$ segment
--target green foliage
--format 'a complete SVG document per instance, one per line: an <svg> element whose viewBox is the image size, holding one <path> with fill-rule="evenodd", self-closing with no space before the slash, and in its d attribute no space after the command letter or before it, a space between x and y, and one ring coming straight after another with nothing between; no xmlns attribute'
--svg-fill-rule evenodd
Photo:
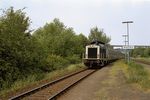
<svg viewBox="0 0 150 100"><path fill-rule="evenodd" d="M92 28L89 35L89 39L90 41L97 40L98 40L105 43L109 43L111 39L109 38L111 37L107 37L105 33L104 34L103 30L99 30L97 27L93 27L95 28Z"/></svg>
<svg viewBox="0 0 150 100"><path fill-rule="evenodd" d="M46 67L44 67L44 70L54 70L59 68L68 64L76 63L80 61L81 57L82 52L83 53L85 45L87 44L88 40L84 35L80 34L81 35L76 35L72 28L67 28L63 23L58 20L60 19L54 19L51 23L47 23L44 27L40 28L36 31L33 33L33 37L35 37L37 41L41 46L43 49L44 47L44 55Z"/></svg>
<svg viewBox="0 0 150 100"><path fill-rule="evenodd" d="M30 21L28 17L26 17L25 13L21 10L13 11L15 10L11 7L6 11L4 12L3 16L0 17L0 59L0 89L2 89L2 87L10 87L11 83L12 83L18 79L19 79L23 77L27 77L29 73L30 74L38 71L38 68L36 68L35 65L38 67L37 63L41 59L37 59L39 58L37 52L34 52L39 49L36 45L34 41L34 40L30 34L30 30L28 29L30 24ZM6 86L3 86L4 85Z"/></svg>
<svg viewBox="0 0 150 100"><path fill-rule="evenodd" d="M69 56L65 58L69 61L69 63L73 64L80 63L81 62L81 58L80 57L76 55L71 55L73 56Z"/></svg>
<svg viewBox="0 0 150 100"><path fill-rule="evenodd" d="M76 42L75 46L76 44L75 48L76 46L75 51L76 54L80 54L84 52L85 51L85 47L89 42L90 41L86 38L88 37L86 37L82 34L77 35L75 38L74 38ZM80 57L81 59L81 54Z"/></svg>
<svg viewBox="0 0 150 100"><path fill-rule="evenodd" d="M150 48L145 48L144 51L144 57L150 57Z"/></svg>
<svg viewBox="0 0 150 100"><path fill-rule="evenodd" d="M3 100L3 99L5 100L5 97L7 97L7 93L10 91L15 91L19 89L21 89L29 85L30 85L30 86L35 84L35 85L39 84L39 83L41 79L47 80L51 81L49 80L54 80L54 78L59 77L61 77L67 74L68 73L69 73L79 70L83 69L86 67L82 64L72 64L74 65L70 65L62 69L60 69L47 73L49 72L43 73L38 73L30 75L28 75L28 77L23 78L14 82L10 88L2 89L4 90L0 91L0 96L4 98L0 98Z"/></svg>
<svg viewBox="0 0 150 100"><path fill-rule="evenodd" d="M150 57L150 48L136 48L131 51L131 55L134 57Z"/></svg>
<svg viewBox="0 0 150 100"><path fill-rule="evenodd" d="M51 22L46 24L31 34L31 30L29 29L30 23L30 19L25 15L27 14L20 9L18 10L14 10L12 6L8 10L4 11L4 12L0 17L0 90L10 87L11 87L11 85L17 81L30 77L34 80L39 80L43 78L45 72L50 72L54 70L60 69L64 69L67 65L71 64L75 64L81 62L82 56L83 51L84 53L85 47L88 43L90 42L88 41L96 38L103 42L107 43L110 42L110 38L106 36L106 34L102 32L104 31L99 31L97 27L92 29L91 28L91 33L89 36L89 40L83 34L78 34L80 35L75 34L75 33L72 28L66 26L56 18Z"/></svg>
<svg viewBox="0 0 150 100"><path fill-rule="evenodd" d="M11 8L7 10L4 15L0 17L0 45L0 64L1 62L0 70L1 68L0 72L1 76L0 77L1 81L0 85L2 89L3 86L1 85L5 85L8 86L8 84L13 82L14 81L18 78L18 73L20 73L19 68L21 68L22 61L26 61L22 59L21 58L22 54L26 55L25 51L24 53L24 49L25 45L23 48L21 48L27 40L28 37L25 34L25 28L26 30L29 25L28 20L28 18L26 18L24 13L20 13L22 12L19 10L15 12L13 9L14 8ZM26 41L23 41L24 40Z"/></svg>
<svg viewBox="0 0 150 100"><path fill-rule="evenodd" d="M47 64L45 69L48 71L50 71L63 68L65 66L68 64L68 61L65 59L59 56L55 55L49 55L46 60L46 64Z"/></svg>
<svg viewBox="0 0 150 100"><path fill-rule="evenodd" d="M146 71L142 65L137 64L133 62L130 62L128 69L127 69L129 74L128 81L128 82L132 83L136 83L139 84L144 88L150 89L148 88L150 88L150 84L148 83L150 83L149 76L148 72Z"/></svg>
<svg viewBox="0 0 150 100"><path fill-rule="evenodd" d="M143 69L145 68L140 65L136 64L132 62L132 63L129 64L130 67L128 67L129 75L129 76L133 76L129 78L130 81L135 82L139 82L143 79L141 78L146 78L147 80L148 76L147 78L147 73L145 69Z"/></svg>
<svg viewBox="0 0 150 100"><path fill-rule="evenodd" d="M10 86L13 82L15 80L19 77L20 73L17 67L12 67L11 64L3 60L0 60L0 65L1 63L0 68L0 89L3 87L10 87Z"/></svg>

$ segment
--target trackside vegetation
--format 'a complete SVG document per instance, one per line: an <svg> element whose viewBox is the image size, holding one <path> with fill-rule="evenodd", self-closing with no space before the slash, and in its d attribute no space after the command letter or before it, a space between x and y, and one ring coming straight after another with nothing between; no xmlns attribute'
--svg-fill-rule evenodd
<svg viewBox="0 0 150 100"><path fill-rule="evenodd" d="M0 91L1 93L5 90L11 89L13 85L13 88L19 88L17 87L18 83L22 87L22 82L26 82L29 83L32 81L38 81L42 79L46 76L47 76L47 73L51 73L57 70L65 69L65 68L71 64L76 64L81 63L82 59L82 54L84 51L84 47L88 44L91 39L94 39L93 36L97 36L98 38L96 39L101 39L106 43L110 42L110 38L107 37L105 33L97 28L91 28L91 30L90 34L88 38L81 33L82 34L76 34L73 29L73 28L65 26L63 22L56 18L52 21L39 28L38 29L33 31L30 29L30 25L32 21L30 19L23 10L23 9L16 10L15 11L13 7L8 8L10 9L4 10L2 15L0 15Z"/></svg>
<svg viewBox="0 0 150 100"><path fill-rule="evenodd" d="M88 42L87 38L83 35L82 34L76 35L72 28L67 28L63 23L58 20L60 19L54 19L51 23L47 23L43 28L40 28L31 34L31 30L29 28L31 22L29 18L30 17L26 17L26 13L21 10L17 10L15 11L12 7L5 11L4 10L4 14L0 17L0 72L0 91L4 90L7 88L11 88L12 84L17 81L20 80L24 79L25 80L30 78L36 81L37 80L43 79L45 74L51 72L55 70L62 69L67 66L71 64L81 63L81 57L80 57L84 49L84 45Z"/></svg>
<svg viewBox="0 0 150 100"><path fill-rule="evenodd" d="M131 51L131 56L133 57L137 57L135 58L140 57L150 58L150 48L136 48Z"/></svg>
<svg viewBox="0 0 150 100"><path fill-rule="evenodd" d="M143 99L147 100L149 99L150 81L150 69L146 67L140 66L142 65L138 65L134 62L129 63L131 64L126 64L124 60L119 60L113 63L112 62L112 67L110 67L108 72L104 79L103 78L101 82L99 85L99 91L96 92L96 99L93 100L138 100L136 99L143 100ZM142 98L145 97L147 98Z"/></svg>
<svg viewBox="0 0 150 100"><path fill-rule="evenodd" d="M128 68L127 67L128 74L127 81L130 83L135 83L139 84L142 88L146 89L150 89L150 74L142 65L138 64L137 64L134 62L130 62Z"/></svg>
<svg viewBox="0 0 150 100"><path fill-rule="evenodd" d="M55 80L57 77L61 77L70 73L84 69L85 69L85 66L82 64L72 64L68 66L61 69L55 70L51 72L41 73L33 74L28 76L28 77L20 79L16 81L12 84L10 88L5 88L4 90L0 91L0 97L3 99L7 99L9 95L10 93L11 95L11 92L19 91L21 90L22 92L22 89L26 89L26 86L31 87L32 87L32 88L40 85L40 83L44 83L43 82Z"/></svg>
<svg viewBox="0 0 150 100"><path fill-rule="evenodd" d="M150 90L150 73L149 69L143 68L145 67L141 65L136 63L136 62L131 61L129 64L126 64L125 61L121 60L123 61L120 62L122 67L120 67L123 72L125 76L125 78L127 82L127 83L131 84L135 84L139 87L145 90Z"/></svg>
<svg viewBox="0 0 150 100"><path fill-rule="evenodd" d="M145 67L141 65L136 63L136 62L131 61L129 64L126 64L124 60L121 60L114 63L115 67L114 65L112 69L110 72L111 72L111 76L113 76L120 72L122 73L124 78L123 79L122 81L126 81L126 83L133 84L138 87L145 90L150 90L150 69L143 68Z"/></svg>

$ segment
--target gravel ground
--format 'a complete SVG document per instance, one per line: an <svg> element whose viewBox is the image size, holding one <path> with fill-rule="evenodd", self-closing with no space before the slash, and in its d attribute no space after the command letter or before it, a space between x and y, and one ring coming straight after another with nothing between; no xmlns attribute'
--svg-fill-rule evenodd
<svg viewBox="0 0 150 100"><path fill-rule="evenodd" d="M121 69L118 69L122 67L117 67L119 68L114 70L117 70L115 75L113 75L111 74L112 70L115 66L112 64L108 66L107 66L96 72L84 80L82 81L77 85L72 88L63 95L58 98L58 100L150 100L150 91L144 91L139 89L134 85L129 84L127 83L124 75Z"/></svg>
<svg viewBox="0 0 150 100"><path fill-rule="evenodd" d="M79 83L79 84L72 88L59 98L57 99L60 100L93 100L94 97L95 99L96 93L99 89L100 85L101 87L101 82L105 80L108 75L108 71L110 70L110 66L112 65L107 66L109 67L105 67L98 71L94 73Z"/></svg>
<svg viewBox="0 0 150 100"><path fill-rule="evenodd" d="M23 99L24 100L48 100L49 98L50 97L59 91L73 83L85 76L90 73L94 71L95 70L86 70L84 71L83 71L79 73L65 79L61 81L57 82L56 83L51 85L44 89L43 89L40 91L35 92L35 93L28 96Z"/></svg>

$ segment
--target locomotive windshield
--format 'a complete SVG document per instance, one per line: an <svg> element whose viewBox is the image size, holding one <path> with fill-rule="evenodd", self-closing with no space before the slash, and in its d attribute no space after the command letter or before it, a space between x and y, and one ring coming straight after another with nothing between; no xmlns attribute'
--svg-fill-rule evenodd
<svg viewBox="0 0 150 100"><path fill-rule="evenodd" d="M88 58L97 58L97 48L88 48Z"/></svg>

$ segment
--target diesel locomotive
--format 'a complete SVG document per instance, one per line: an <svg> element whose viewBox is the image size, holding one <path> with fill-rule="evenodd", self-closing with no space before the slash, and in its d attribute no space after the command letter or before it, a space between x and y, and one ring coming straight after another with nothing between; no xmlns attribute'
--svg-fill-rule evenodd
<svg viewBox="0 0 150 100"><path fill-rule="evenodd" d="M122 53L115 50L109 45L104 43L100 41L99 41L96 40L92 42L88 45L86 45L85 51L83 59L84 64L88 67L91 68L96 66L99 67L103 66L109 63L118 59L120 59L124 57L124 55Z"/></svg>

